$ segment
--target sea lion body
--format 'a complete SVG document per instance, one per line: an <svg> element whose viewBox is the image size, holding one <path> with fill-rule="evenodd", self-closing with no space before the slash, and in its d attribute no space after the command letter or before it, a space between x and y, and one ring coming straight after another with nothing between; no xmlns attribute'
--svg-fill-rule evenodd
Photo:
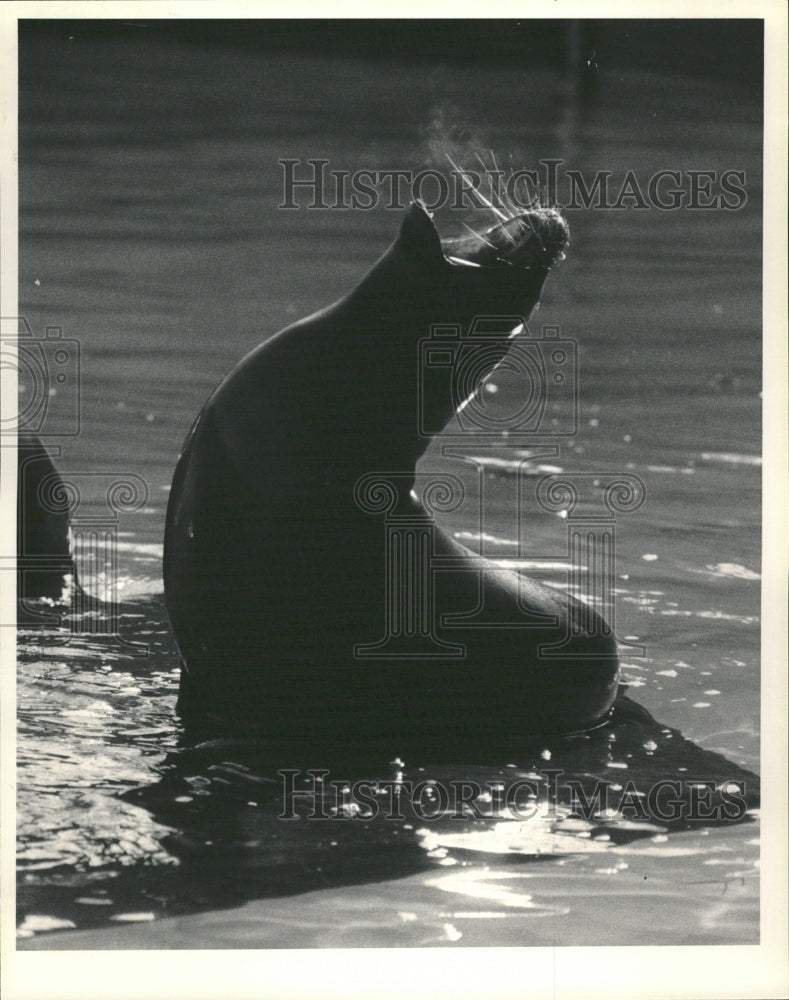
<svg viewBox="0 0 789 1000"><path fill-rule="evenodd" d="M415 463L427 446L417 416L419 344L437 323L468 328L476 317L507 314L527 317L537 301L547 272L567 238L554 213L536 216L527 265L482 266L449 260L428 215L416 204L407 212L399 238L353 293L336 304L287 328L251 352L214 392L192 428L176 470L168 508L164 570L166 601L183 661L179 709L187 720L210 720L227 728L306 734L338 726L355 734L418 735L487 728L492 732L572 732L600 723L613 705L618 673L615 643L585 607L559 591L480 561L439 528L412 493ZM463 651L453 657L412 657L370 658L359 652L380 640L384 628L386 580L391 571L382 520L359 503L360 484L373 473L388 474L395 483L398 516L423 527L432 562L446 567L432 574L426 598L438 641ZM450 398L431 398L428 384L425 404L431 427L445 424L454 412ZM480 604L499 627L443 626L447 616L471 615ZM543 658L540 648L570 638L561 658ZM505 335L490 360L491 369L510 346ZM529 627L524 627L524 602L532 612Z"/></svg>

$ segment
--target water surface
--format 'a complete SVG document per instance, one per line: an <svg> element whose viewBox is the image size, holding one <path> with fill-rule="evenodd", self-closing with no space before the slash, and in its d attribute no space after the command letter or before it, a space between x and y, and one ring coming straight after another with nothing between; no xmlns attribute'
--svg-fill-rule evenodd
<svg viewBox="0 0 789 1000"><path fill-rule="evenodd" d="M741 823L658 824L616 815L585 825L562 812L534 819L398 822L352 818L284 824L277 768L333 767L333 777L509 783L551 764L578 778L634 779L642 790L661 778L744 780L755 807L759 749L761 124L759 103L733 87L699 78L601 70L597 98L573 115L560 79L544 69L427 67L151 41L43 37L26 40L20 52L20 304L34 331L57 325L80 345L80 434L57 439L63 476L83 475L83 519L101 517L107 480L134 473L147 485L147 499L117 521L120 643L106 634L109 620L66 615L56 624L23 627L19 640L19 917L22 940L53 931L139 922L266 898L277 921L268 924L256 910L256 938L236 927L224 945L539 944L755 943L758 939L758 836L753 807ZM531 460L530 472L628 472L645 481L648 500L617 524L616 634L647 655L622 657L627 694L610 728L585 742L547 741L536 747L512 733L462 760L400 751L359 758L324 746L307 751L246 744L188 749L174 711L179 667L161 599L161 544L168 487L182 440L206 396L233 364L261 339L349 290L396 234L396 211L281 211L281 158L327 157L337 169L443 166L442 145L460 157L494 149L502 162L528 166L554 156L583 171L730 170L746 171L748 202L739 211L570 211L571 252L549 281L536 320L579 342L580 430L556 455ZM487 461L485 540L468 504L448 526L472 549L483 543L503 558L543 561L532 573L564 586L565 522L536 509L519 541L513 500L519 456L502 444ZM304 892L317 893L318 926L298 908ZM85 584L100 589L101 578L82 565ZM438 221L452 234L460 229L451 213Z"/></svg>

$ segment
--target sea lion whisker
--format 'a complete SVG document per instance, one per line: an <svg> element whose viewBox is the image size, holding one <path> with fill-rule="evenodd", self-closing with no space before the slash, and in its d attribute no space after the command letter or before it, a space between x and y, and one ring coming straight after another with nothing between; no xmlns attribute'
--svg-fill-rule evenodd
<svg viewBox="0 0 789 1000"><path fill-rule="evenodd" d="M498 249L496 246L475 230L464 222L461 221L461 224L483 243L495 250Z"/></svg>
<svg viewBox="0 0 789 1000"><path fill-rule="evenodd" d="M511 221L511 218L492 204L482 193L474 189L473 194L480 199L487 208L494 213L499 220L503 222L507 222Z"/></svg>
<svg viewBox="0 0 789 1000"><path fill-rule="evenodd" d="M488 168L484 161L481 157L478 152L475 152L475 156L486 173L488 172Z"/></svg>
<svg viewBox="0 0 789 1000"><path fill-rule="evenodd" d="M488 182L491 196L493 199L494 192L492 179L487 165L478 153L474 154L483 168L488 178ZM511 220L516 214L510 205L506 204L502 208Z"/></svg>
<svg viewBox="0 0 789 1000"><path fill-rule="evenodd" d="M470 193L479 199L500 221L505 222L510 221L508 216L495 207L487 198L472 185ZM461 176L464 180L471 177L470 173L457 165L447 153L444 153L452 166Z"/></svg>

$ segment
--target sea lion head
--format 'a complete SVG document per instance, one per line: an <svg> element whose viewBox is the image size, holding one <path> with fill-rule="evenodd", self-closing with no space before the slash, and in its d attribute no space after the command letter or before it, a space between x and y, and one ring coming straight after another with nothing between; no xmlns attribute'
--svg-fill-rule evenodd
<svg viewBox="0 0 789 1000"><path fill-rule="evenodd" d="M478 339L477 331L485 327L484 346L474 354L473 371L476 383L462 389L465 399L512 350L514 338L530 336L526 323L538 302L546 279L553 266L564 256L569 243L569 228L557 209L539 207L506 215L487 228L459 238L442 240L428 211L417 201L405 213L398 237L367 278L364 286L366 315L374 315L381 335L377 342L378 356L384 358L385 383L374 390L391 401L393 386L402 385L403 411L413 421L417 383L413 366L419 357L418 384L421 388L421 410L425 424L436 431L447 424L461 401L456 393L443 390L446 368L424 363L422 349L438 330L455 332L457 346L467 353ZM415 444L421 454L426 444L423 436Z"/></svg>
<svg viewBox="0 0 789 1000"><path fill-rule="evenodd" d="M527 319L538 302L546 277L556 262L564 258L569 244L569 227L560 213L554 208L542 207L511 213L497 212L501 217L493 225L457 238L440 238L430 214L420 202L414 202L407 211L399 235L391 251L393 258L419 276L420 285L428 283L431 291L431 308L437 315L442 313L447 321L470 319L480 313L511 314Z"/></svg>

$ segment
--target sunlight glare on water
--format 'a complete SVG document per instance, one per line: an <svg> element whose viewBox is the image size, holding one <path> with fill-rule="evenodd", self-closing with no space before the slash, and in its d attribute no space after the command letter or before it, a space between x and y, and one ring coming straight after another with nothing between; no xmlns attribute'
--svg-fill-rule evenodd
<svg viewBox="0 0 789 1000"><path fill-rule="evenodd" d="M280 212L280 157L327 154L340 169L383 163L423 168L430 155L418 124L430 121L437 98L485 116L490 145L526 165L567 152L558 124L563 98L554 75L539 69L474 72L442 67L439 96L402 65L155 41L66 49L58 38L39 36L23 47L20 128L20 305L35 330L56 323L80 342L82 423L79 435L62 442L61 472L136 473L148 484L148 502L118 522L117 630L106 612L19 630L19 936L117 924L146 925L151 919L282 896L278 930L305 943L526 944L754 943L759 939L756 823L679 830L617 813L586 822L569 816L565 802L554 816L478 820L282 822L277 767L293 763L232 743L185 750L177 716L178 660L162 603L161 546L168 490L181 443L207 395L245 352L288 322L334 300L353 286L397 232L396 212ZM567 519L532 505L517 517L517 484L560 473L629 472L647 483L647 501L617 522L616 633L623 641L623 681L651 721L626 708L609 746L600 734L536 748L515 747L467 765L414 759L339 763L337 776L510 782L552 765L576 776L592 773L624 789L630 775L643 786L659 778L731 779L759 770L760 428L760 109L753 99L702 79L602 73L599 92L578 125L574 166L585 169L736 168L748 173L748 205L730 213L567 211L573 242L547 286L536 322L557 324L580 345L579 431L553 455L514 453L506 441L455 471L468 486L466 502L445 525L463 544L558 587L567 587ZM311 932L293 896L321 889L331 917ZM503 381L489 397L506 410L513 387ZM86 488L87 514L101 512L100 495ZM86 588L104 586L82 566ZM484 488L485 524L474 514ZM320 767L321 753L298 766Z"/></svg>

